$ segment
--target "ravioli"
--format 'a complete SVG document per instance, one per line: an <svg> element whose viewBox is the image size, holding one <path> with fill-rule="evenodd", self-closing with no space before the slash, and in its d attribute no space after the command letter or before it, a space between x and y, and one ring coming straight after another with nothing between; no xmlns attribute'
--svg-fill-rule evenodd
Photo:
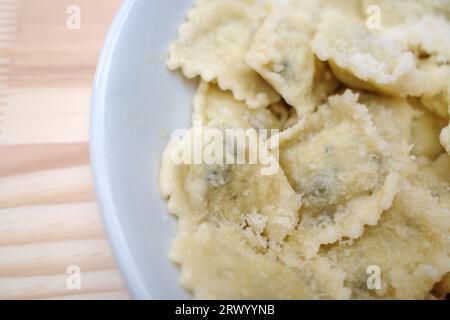
<svg viewBox="0 0 450 320"><path fill-rule="evenodd" d="M187 216L191 224L206 218L219 222L223 219L244 227L254 217L260 217L262 225L254 230L256 236L260 236L263 231L267 237L263 241L268 244L272 242L276 244L285 238L297 223L301 197L294 192L288 182L282 170L278 170L274 175L263 175L261 169L263 164L259 163L251 164L226 164L196 165L186 164L176 165L170 160L175 149L192 140L172 140L163 157L160 182L163 195L169 199L169 210L181 218ZM229 94L203 83L194 99L195 119L200 119L199 113L203 113L205 129L215 128L222 130L237 128L252 128L251 121L247 121L248 117L253 116L252 120L259 119L258 125L265 125L272 126L276 121L268 110L249 110L244 103L235 102ZM225 144L226 134L219 138Z"/></svg>
<svg viewBox="0 0 450 320"><path fill-rule="evenodd" d="M298 210L301 204L301 197L295 194L281 170L274 176L267 176L261 175L259 165L186 165L172 166L168 158L163 168L160 182L163 194L170 198L169 203L169 210L186 221L186 226L192 226L203 220L219 223L226 221L232 222L248 232L257 247L266 248L270 245L276 245L286 237L296 226L298 219ZM166 174L168 170L170 175Z"/></svg>
<svg viewBox="0 0 450 320"><path fill-rule="evenodd" d="M439 135L442 129L445 125L445 121L431 112L421 106L417 99L392 98L363 94L361 97L361 102L367 105L377 128L386 140L391 141L395 141L395 146L394 150L397 154L397 159L405 158L410 152L412 156L421 157L426 157L432 160L438 157L444 150L439 140Z"/></svg>
<svg viewBox="0 0 450 320"><path fill-rule="evenodd" d="M329 258L347 273L346 285L353 288L352 298L357 299L423 299L433 287L450 269L450 246L448 234L450 229L450 213L448 209L441 207L437 201L424 189L412 186L405 182L395 198L393 206L382 216L377 226L368 227L362 237L352 243L335 245L321 250L320 254ZM367 270L371 265L379 268L381 279L381 289L368 289L367 283L369 276Z"/></svg>
<svg viewBox="0 0 450 320"><path fill-rule="evenodd" d="M401 98L394 98L365 93L361 93L359 101L367 107L375 126L381 135L387 140L393 142L392 144L397 148L404 149L405 145L409 146L408 153L410 152L412 147L413 133L412 129L414 120L422 114L422 112L416 109L409 103L407 99Z"/></svg>
<svg viewBox="0 0 450 320"><path fill-rule="evenodd" d="M395 168L390 145L381 138L371 120L370 115L366 107L357 103L358 96L348 91L342 95L330 98L329 104L322 107L306 121L304 128L292 138L289 143L281 148L280 162L296 192L303 196L303 205L301 209L302 220L290 244L303 256L310 257L316 255L321 245L333 243L345 238L354 239L362 235L364 225L375 225L383 212L390 207L397 188L398 173Z"/></svg>
<svg viewBox="0 0 450 320"><path fill-rule="evenodd" d="M200 123L204 125L209 125L220 128L236 128L275 129L281 130L288 119L284 119L278 118L276 114L267 108L251 109L244 103L235 100L230 92L220 90L216 85L207 83L202 81L200 84L194 99L193 123Z"/></svg>
<svg viewBox="0 0 450 320"><path fill-rule="evenodd" d="M343 286L344 274L324 259L317 258L313 260L304 262L305 267L288 266L279 260L267 254L257 252L253 250L239 228L234 225L224 224L218 226L205 223L199 226L195 232L189 233L179 232L172 248L172 258L182 266L181 281L184 286L191 289L196 297L203 299L345 299L350 296L350 290Z"/></svg>
<svg viewBox="0 0 450 320"><path fill-rule="evenodd" d="M445 124L443 120L438 118L428 111L424 110L422 115L420 115L414 120L412 129L413 131L413 139L414 147L412 151L413 154L419 156L425 156L431 159L434 159L438 156L444 151L442 146L439 140L439 135Z"/></svg>
<svg viewBox="0 0 450 320"><path fill-rule="evenodd" d="M168 211L178 217L177 232L169 256L180 268L180 283L199 299L449 299L450 280L450 0L445 0L196 0L169 51L168 68L180 69L187 78L199 77L199 87L194 97L191 129L175 131L162 157L159 181L160 192L168 202ZM376 21L377 8L381 24L376 29L367 23Z"/></svg>
<svg viewBox="0 0 450 320"><path fill-rule="evenodd" d="M410 177L410 180L416 185L429 191L434 198L438 201L441 206L450 210L450 158L447 154L443 153L436 159L432 161L423 158L418 164L418 168L417 173Z"/></svg>
<svg viewBox="0 0 450 320"><path fill-rule="evenodd" d="M449 90L440 92L436 95L426 95L422 96L420 101L422 104L424 106L437 115L442 118L448 120L449 118L449 108L450 100L448 94Z"/></svg>
<svg viewBox="0 0 450 320"><path fill-rule="evenodd" d="M351 14L334 9L325 10L312 45L314 52L320 60L329 62L337 78L352 88L366 90L384 94L403 97L410 96L420 97L424 95L437 95L443 91L449 78L448 53L450 42L450 24L446 19L424 16L412 21L390 27L385 27L380 30L371 30L366 25L366 20L356 13ZM427 36L431 33L436 35L431 39Z"/></svg>
<svg viewBox="0 0 450 320"><path fill-rule="evenodd" d="M438 299L448 299L448 295L450 294L450 273L447 273L443 278L435 287L433 290L433 294L437 296Z"/></svg>
<svg viewBox="0 0 450 320"><path fill-rule="evenodd" d="M265 14L264 8L258 0L202 0L196 2L195 7L188 12L188 21L179 28L178 38L170 47L167 65L172 71L180 67L186 77L191 78L199 76L207 82L215 81L222 90L231 90L235 99L239 101L245 101L250 108L266 107L280 99L279 94L243 61L251 41L253 32L260 24Z"/></svg>
<svg viewBox="0 0 450 320"><path fill-rule="evenodd" d="M383 25L390 26L420 18L423 14L444 15L450 16L450 1L446 0L394 0L396 1L388 0L360 0L360 11L362 15L367 16L367 9L371 6L376 6L380 9L381 17L381 21Z"/></svg>
<svg viewBox="0 0 450 320"><path fill-rule="evenodd" d="M307 4L309 8L299 7L294 0L287 3L278 5L266 18L254 37L250 48L247 54L245 61L263 77L281 94L285 101L296 108L298 114L303 115L311 112L314 108L313 96L312 98L315 70L315 58L310 48L311 42L315 32L315 23L313 18L317 13L319 7L302 0L301 4Z"/></svg>
<svg viewBox="0 0 450 320"><path fill-rule="evenodd" d="M281 95L285 101L296 109L299 118L305 117L315 109L318 103L325 102L329 95L335 92L339 85L327 67L316 59L311 49L311 44L317 28L317 22L315 18L320 13L320 1L302 0L292 0L277 4L268 15L254 37L250 48L247 54L245 61L275 88Z"/></svg>

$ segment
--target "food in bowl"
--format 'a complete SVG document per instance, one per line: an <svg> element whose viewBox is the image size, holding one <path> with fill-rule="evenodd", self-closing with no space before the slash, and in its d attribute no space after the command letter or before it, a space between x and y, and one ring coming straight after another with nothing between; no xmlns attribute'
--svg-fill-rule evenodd
<svg viewBox="0 0 450 320"><path fill-rule="evenodd" d="M199 88L193 100L192 128L174 134L162 158L159 184L162 195L168 199L168 210L178 217L178 230L172 246L171 259L181 266L181 282L198 299L445 299L450 287L450 137L449 117L450 89L450 2L428 0L376 1L300 0L277 1L239 0L197 0L169 50L168 67L172 70L180 69L187 78L199 78Z"/></svg>

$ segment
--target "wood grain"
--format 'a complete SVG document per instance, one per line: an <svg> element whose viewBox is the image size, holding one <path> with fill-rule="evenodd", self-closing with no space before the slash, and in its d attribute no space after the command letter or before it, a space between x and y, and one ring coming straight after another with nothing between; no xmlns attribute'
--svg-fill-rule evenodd
<svg viewBox="0 0 450 320"><path fill-rule="evenodd" d="M102 225L95 198L89 161L89 149L88 138L91 86L99 53L106 31L121 0L0 0L0 299L128 299L129 295L121 277L116 268ZM68 5L77 5L81 11L81 28L73 30L67 29ZM68 266L77 266L80 270L81 289L72 291L66 283L71 275L68 271Z"/></svg>
<svg viewBox="0 0 450 320"><path fill-rule="evenodd" d="M77 295L61 296L56 297L52 297L44 299L42 300L56 300L54 299L61 300L128 300L129 296L127 292L122 290L118 291L89 293Z"/></svg>
<svg viewBox="0 0 450 320"><path fill-rule="evenodd" d="M64 169L57 169L46 171L38 171L16 176L11 176L0 178L0 209L37 205L64 203L91 201L95 199L95 196L92 183L91 170L89 166L83 166Z"/></svg>
<svg viewBox="0 0 450 320"><path fill-rule="evenodd" d="M1 126L0 144L5 145L36 144L67 143L88 142L89 126L89 113L91 89L89 88L9 88L4 99L4 107L3 122Z"/></svg>
<svg viewBox="0 0 450 320"><path fill-rule="evenodd" d="M119 273L115 270L103 270L101 271L87 272L81 274L81 286L80 290L71 290L67 288L68 275L64 273L55 275L47 276L17 277L0 278L0 299L36 299L66 297L71 295L90 294L107 291L124 291L123 284Z"/></svg>
<svg viewBox="0 0 450 320"><path fill-rule="evenodd" d="M4 177L14 175L18 175L35 171L40 171L58 168L67 168L75 166L89 165L89 147L87 143L73 143L71 144L50 144L38 145L34 144L15 146L17 145L7 146L0 146L0 177ZM33 159L32 163L29 158Z"/></svg>
<svg viewBox="0 0 450 320"><path fill-rule="evenodd" d="M97 206L95 202L83 202L81 203L68 203L52 205L40 205L0 210L0 251L3 246L14 246L35 243L42 243L59 241L97 239L104 239L105 236L103 232Z"/></svg>
<svg viewBox="0 0 450 320"><path fill-rule="evenodd" d="M21 13L19 20L20 31L17 35L14 47L14 62L11 69L10 87L21 88L41 87L48 88L60 87L64 88L75 87L91 87L99 52L103 44L104 37L110 22L121 0L22 0ZM81 16L80 29L71 30L67 28L67 8L71 5L76 5L80 8Z"/></svg>
<svg viewBox="0 0 450 320"><path fill-rule="evenodd" d="M99 240L84 240L53 242L12 246L4 246L0 247L0 277L5 276L26 276L49 275L65 272L68 266L75 265L80 267L82 271L93 271L114 268L110 251L109 246L104 238Z"/></svg>

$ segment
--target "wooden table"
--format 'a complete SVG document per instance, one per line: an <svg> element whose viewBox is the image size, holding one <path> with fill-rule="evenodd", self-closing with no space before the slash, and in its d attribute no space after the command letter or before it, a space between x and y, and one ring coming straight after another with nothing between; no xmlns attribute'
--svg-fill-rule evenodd
<svg viewBox="0 0 450 320"><path fill-rule="evenodd" d="M106 31L121 0L0 0L0 299L125 299L129 297L122 280L114 264L99 216L92 184L89 162L88 133L89 105L92 82L96 64ZM73 21L79 8L80 28L73 27ZM69 284L79 272L80 288Z"/></svg>

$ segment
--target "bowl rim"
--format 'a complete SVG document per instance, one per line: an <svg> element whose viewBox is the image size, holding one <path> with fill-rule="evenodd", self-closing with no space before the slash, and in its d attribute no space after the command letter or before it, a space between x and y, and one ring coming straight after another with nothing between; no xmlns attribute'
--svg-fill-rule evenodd
<svg viewBox="0 0 450 320"><path fill-rule="evenodd" d="M105 120L105 105L107 85L113 57L114 49L118 42L122 29L133 6L137 0L124 0L116 13L109 29L98 61L93 83L93 88L91 100L89 137L90 139L90 151L91 169L94 182L94 186L101 217L113 255L114 259L132 298L137 299L151 299L152 296L145 285L135 261L132 256L124 231L118 219L118 211L114 201L109 181L105 155L106 145L105 136L99 133L104 132Z"/></svg>

